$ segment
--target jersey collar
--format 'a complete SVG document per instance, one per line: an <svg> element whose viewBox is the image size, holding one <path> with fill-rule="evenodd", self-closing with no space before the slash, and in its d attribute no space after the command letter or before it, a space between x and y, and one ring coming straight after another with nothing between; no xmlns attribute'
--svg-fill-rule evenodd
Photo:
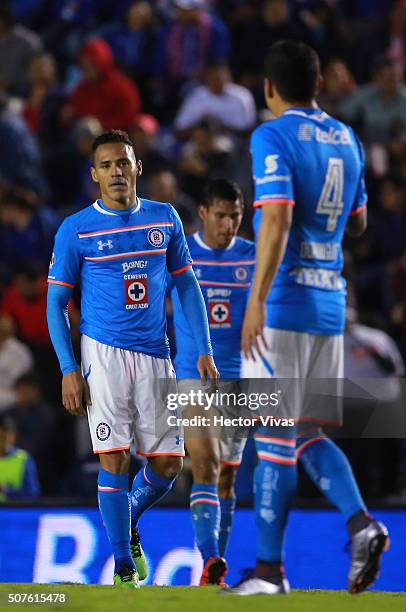
<svg viewBox="0 0 406 612"><path fill-rule="evenodd" d="M141 202L140 198L136 195L136 205L132 208L130 212L126 211L115 211L112 209L108 208L101 204L101 200L97 200L93 203L93 207L100 213L105 215L114 216L120 216L124 213L127 214L132 215L138 212L141 206Z"/></svg>
<svg viewBox="0 0 406 612"><path fill-rule="evenodd" d="M287 110L283 113L283 116L287 116L292 115L304 117L308 118L311 117L320 121L323 121L328 118L327 114L319 108L310 108L306 107L302 108L298 107L299 108L291 108Z"/></svg>
<svg viewBox="0 0 406 612"><path fill-rule="evenodd" d="M213 251L226 251L231 250L234 246L236 241L236 237L234 237L228 246L224 249L214 249L208 246L204 241L199 232L194 232L193 236L197 244L202 248L206 250Z"/></svg>

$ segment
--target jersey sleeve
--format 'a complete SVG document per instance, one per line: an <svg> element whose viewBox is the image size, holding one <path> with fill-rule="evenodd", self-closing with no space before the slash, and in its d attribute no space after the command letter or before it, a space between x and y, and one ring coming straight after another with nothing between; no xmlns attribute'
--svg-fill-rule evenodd
<svg viewBox="0 0 406 612"><path fill-rule="evenodd" d="M361 143L355 133L353 131L353 135L357 144L360 156L361 164L361 171L359 181L355 198L350 212L350 216L356 215L364 209L366 208L368 197L366 189L365 180L365 156L363 147Z"/></svg>
<svg viewBox="0 0 406 612"><path fill-rule="evenodd" d="M55 237L54 250L52 254L49 270L48 283L53 284L61 285L73 288L79 279L81 266L81 257L79 245L79 240L75 230L69 220L65 220L61 225Z"/></svg>
<svg viewBox="0 0 406 612"><path fill-rule="evenodd" d="M251 139L251 150L254 185L254 207L259 207L273 203L291 205L295 205L292 173L287 155L286 147L284 147L282 141L275 131L264 126L261 126L253 132Z"/></svg>
<svg viewBox="0 0 406 612"><path fill-rule="evenodd" d="M174 225L172 234L168 244L166 256L167 260L167 267L168 271L171 275L175 275L179 274L188 268L192 266L192 260L184 232L182 223L178 214L175 209L171 206L171 215Z"/></svg>

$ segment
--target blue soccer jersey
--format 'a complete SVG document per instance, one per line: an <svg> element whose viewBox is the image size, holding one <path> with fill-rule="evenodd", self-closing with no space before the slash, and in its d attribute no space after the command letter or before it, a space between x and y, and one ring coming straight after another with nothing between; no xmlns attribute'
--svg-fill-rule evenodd
<svg viewBox="0 0 406 612"><path fill-rule="evenodd" d="M236 378L240 377L241 353L241 332L248 295L255 266L255 246L253 242L238 237L234 238L226 249L213 249L206 245L198 232L186 238L193 260L193 268L202 291L207 310L214 357L218 369L222 378ZM180 378L200 378L196 365L198 352L192 333L183 313L175 287L172 292L177 350L175 361L176 374Z"/></svg>
<svg viewBox="0 0 406 612"><path fill-rule="evenodd" d="M65 220L56 234L54 252L51 262L48 282L73 287L79 280L81 285L81 332L103 344L164 358L169 356L169 347L166 333L165 292L167 271L176 274L191 266L191 259L179 216L171 205L139 198L131 211L119 211L106 208L100 200Z"/></svg>
<svg viewBox="0 0 406 612"><path fill-rule="evenodd" d="M342 276L343 261L342 242L345 228L349 215L357 214L366 206L367 198L364 180L364 159L362 147L352 129L318 109L290 109L279 118L261 125L253 132L251 143L255 189L254 229L258 236L262 207L276 203L294 206L293 219L285 255L268 296L266 324L270 327L323 335L338 335L343 333L345 314L345 281Z"/></svg>

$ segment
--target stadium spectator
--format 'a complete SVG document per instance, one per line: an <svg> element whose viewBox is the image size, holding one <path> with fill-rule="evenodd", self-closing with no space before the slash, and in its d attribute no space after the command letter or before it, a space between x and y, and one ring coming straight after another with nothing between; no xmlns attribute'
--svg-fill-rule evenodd
<svg viewBox="0 0 406 612"><path fill-rule="evenodd" d="M34 498L39 496L40 492L36 466L33 459L26 451L15 446L16 432L15 425L12 419L8 416L4 415L0 415L0 502L4 502L10 499L30 497Z"/></svg>
<svg viewBox="0 0 406 612"><path fill-rule="evenodd" d="M355 81L345 62L338 58L334 58L328 62L323 72L323 88L318 98L318 102L322 109L329 114L337 114L340 105L353 91L355 87Z"/></svg>
<svg viewBox="0 0 406 612"><path fill-rule="evenodd" d="M196 207L194 201L185 193L179 187L178 182L175 174L170 169L163 169L155 172L150 175L148 187L148 197L153 200L163 202L170 202L177 210L182 220L186 234L192 233L196 228Z"/></svg>
<svg viewBox="0 0 406 612"><path fill-rule="evenodd" d="M58 445L56 433L57 417L62 415L62 411L58 412L43 399L39 379L35 372L22 375L15 383L14 388L16 396L16 400L7 413L15 422L17 426L16 445L28 452L34 459L37 465L40 484L42 492L46 494L52 487L52 480L57 475L53 464L55 456L58 452Z"/></svg>
<svg viewBox="0 0 406 612"><path fill-rule="evenodd" d="M41 162L41 157L37 141L30 131L24 119L11 111L6 97L0 90L0 181L15 184L43 195L46 193L46 185L44 179Z"/></svg>
<svg viewBox="0 0 406 612"><path fill-rule="evenodd" d="M126 129L130 127L135 117L141 110L141 101L137 87L128 77L115 66L111 50L108 44L103 39L92 39L84 45L80 57L81 66L84 72L84 76L75 89L68 101L68 105L64 110L65 117L97 117L104 129Z"/></svg>
<svg viewBox="0 0 406 612"><path fill-rule="evenodd" d="M316 0L309 3L306 10L301 11L301 17L309 30L312 46L318 51L322 65L323 65L333 57L348 58L350 50L350 42L348 32L341 20L339 12L333 8L327 0Z"/></svg>
<svg viewBox="0 0 406 612"><path fill-rule="evenodd" d="M57 69L55 58L49 53L41 52L31 58L28 70L29 85L26 98L24 102L23 115L32 132L38 136L40 144L46 147L54 146L60 142L64 136L59 115L66 96L65 88L58 81Z"/></svg>
<svg viewBox="0 0 406 612"><path fill-rule="evenodd" d="M393 130L401 125L406 126L406 87L404 81L403 66L386 59L379 59L375 64L372 83L358 87L350 97L342 103L339 110L343 119L359 129L366 144L377 143L385 143L390 137Z"/></svg>
<svg viewBox="0 0 406 612"><path fill-rule="evenodd" d="M39 206L37 201L30 193L14 188L8 188L0 197L0 256L4 263L11 269L17 265L22 264L26 261L45 268L49 262L53 241L53 237L60 223L60 219L54 211L44 206Z"/></svg>
<svg viewBox="0 0 406 612"><path fill-rule="evenodd" d="M15 402L16 397L14 389L14 384L20 376L30 371L34 366L32 354L28 347L15 337L13 321L8 317L0 314L0 411L4 408L9 406Z"/></svg>
<svg viewBox="0 0 406 612"><path fill-rule="evenodd" d="M197 202L209 178L220 178L225 176L236 181L236 174L238 170L236 149L236 145L230 137L222 134L206 121L204 121L190 129L190 137L184 144L180 152L178 169L182 188Z"/></svg>
<svg viewBox="0 0 406 612"><path fill-rule="evenodd" d="M154 14L152 5L148 1L138 0L131 3L128 9L123 23L110 26L105 31L101 31L100 34L110 46L117 64L133 77L141 88L143 79L148 78L151 66L151 60L155 42L154 23Z"/></svg>
<svg viewBox="0 0 406 612"><path fill-rule="evenodd" d="M245 83L249 82L253 85L261 80L264 58L270 45L281 39L292 39L312 42L310 31L301 19L292 15L288 0L266 0L262 3L258 3L258 10L252 19L243 19L236 24L233 29L233 51L232 56L233 68L236 73Z"/></svg>
<svg viewBox="0 0 406 612"><path fill-rule="evenodd" d="M98 186L93 182L89 171L93 162L93 158L91 146L93 141L102 131L102 127L98 119L91 117L86 117L78 120L73 127L70 140L50 155L47 160L47 172L54 205L69 212L74 212L85 204L97 199L99 192Z"/></svg>
<svg viewBox="0 0 406 612"><path fill-rule="evenodd" d="M230 37L228 27L215 13L209 13L207 0L174 0L174 17L158 31L153 64L153 72L155 79L153 85L155 91L153 95L154 112L158 113L158 119L167 121L172 120L178 108L182 93L182 88L189 80L202 79L204 70L210 63L228 60L230 53Z"/></svg>
<svg viewBox="0 0 406 612"><path fill-rule="evenodd" d="M48 330L46 322L46 277L34 267L27 264L17 270L14 276L13 282L6 288L3 299L0 305L0 311L11 318L16 326L17 332L20 338L32 348L36 346L50 346L50 342Z"/></svg>
<svg viewBox="0 0 406 612"><path fill-rule="evenodd" d="M139 186L140 194L146 195L148 190L148 184L151 174L163 169L174 169L175 165L160 145L159 135L160 125L155 117L149 114L140 114L136 118L132 127L129 131L130 138L134 144L137 156L143 162L143 174L136 180Z"/></svg>
<svg viewBox="0 0 406 612"><path fill-rule="evenodd" d="M26 83L27 77L27 68L29 63L30 57L41 49L42 44L40 38L33 32L19 24L15 24L12 11L7 2L3 2L0 8L0 87L5 88L10 92L15 93Z"/></svg>
<svg viewBox="0 0 406 612"><path fill-rule="evenodd" d="M240 132L247 131L253 128L256 120L256 111L254 99L251 93L247 88L232 82L232 78L229 67L224 63L213 64L206 68L204 84L195 88L185 98L176 116L174 124L177 131L183 131L195 126L203 120L208 120L218 125L219 128Z"/></svg>
<svg viewBox="0 0 406 612"><path fill-rule="evenodd" d="M389 16L390 25L389 38L389 44L387 50L387 55L389 59L395 62L404 64L406 57L406 47L405 43L406 33L406 3L402 0L397 0L392 7Z"/></svg>

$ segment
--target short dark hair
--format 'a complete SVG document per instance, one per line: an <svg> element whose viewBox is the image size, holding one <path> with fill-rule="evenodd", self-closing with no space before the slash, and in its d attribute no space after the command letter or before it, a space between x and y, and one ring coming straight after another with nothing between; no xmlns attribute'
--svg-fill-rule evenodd
<svg viewBox="0 0 406 612"><path fill-rule="evenodd" d="M308 102L316 96L317 92L317 87L320 74L320 62L317 54L312 47L302 42L290 40L278 41L269 48L264 67L264 76L276 85L275 86L282 99L288 102Z"/></svg>
<svg viewBox="0 0 406 612"><path fill-rule="evenodd" d="M8 431L15 431L16 429L16 423L14 418L8 413L2 413L4 414L0 414L0 429L2 429Z"/></svg>
<svg viewBox="0 0 406 612"><path fill-rule="evenodd" d="M130 146L133 150L135 155L135 150L134 145L132 141L127 132L120 130L110 130L103 133L96 137L92 145L92 151L94 155L98 147L105 144L116 143L122 143Z"/></svg>
<svg viewBox="0 0 406 612"><path fill-rule="evenodd" d="M239 200L242 206L244 203L244 199L242 191L236 182L226 179L221 178L210 181L205 187L201 204L206 207L209 208L215 199L230 201L234 201Z"/></svg>

